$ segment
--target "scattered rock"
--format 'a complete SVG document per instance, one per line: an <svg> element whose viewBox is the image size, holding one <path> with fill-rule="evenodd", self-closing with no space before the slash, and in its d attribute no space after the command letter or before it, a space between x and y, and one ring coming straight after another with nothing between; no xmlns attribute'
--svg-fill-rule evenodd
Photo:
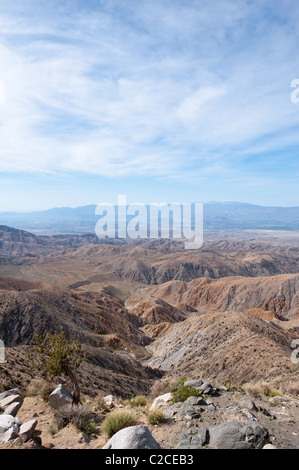
<svg viewBox="0 0 299 470"><path fill-rule="evenodd" d="M112 395L108 395L103 398L103 399L106 406L111 406L109 407L116 405L118 401L118 398L116 396Z"/></svg>
<svg viewBox="0 0 299 470"><path fill-rule="evenodd" d="M183 406L179 412L178 411L177 417L180 419L187 420L191 420L199 418L201 414L202 410L202 408L197 406L190 406L186 405L188 406Z"/></svg>
<svg viewBox="0 0 299 470"><path fill-rule="evenodd" d="M207 409L208 411L212 411L216 410L216 406L212 403L210 403L209 405L208 403Z"/></svg>
<svg viewBox="0 0 299 470"><path fill-rule="evenodd" d="M82 432L80 436L79 435L78 443L82 443L89 444L90 442L89 438L88 437L85 433Z"/></svg>
<svg viewBox="0 0 299 470"><path fill-rule="evenodd" d="M50 394L48 405L55 409L58 409L68 405L71 405L73 402L73 398L71 393L61 384Z"/></svg>
<svg viewBox="0 0 299 470"><path fill-rule="evenodd" d="M149 430L146 426L138 425L140 426L133 426L125 428L117 432L107 443L102 449L159 449L160 447L157 441L153 437Z"/></svg>
<svg viewBox="0 0 299 470"><path fill-rule="evenodd" d="M201 405L205 405L207 404L205 400L203 398L199 397L190 397L184 402L183 406L192 406Z"/></svg>
<svg viewBox="0 0 299 470"><path fill-rule="evenodd" d="M182 404L182 402L181 402L168 406L165 410L165 418L168 419L172 418L180 411Z"/></svg>
<svg viewBox="0 0 299 470"><path fill-rule="evenodd" d="M265 444L267 445L263 446L263 449L277 449L277 447L272 444Z"/></svg>

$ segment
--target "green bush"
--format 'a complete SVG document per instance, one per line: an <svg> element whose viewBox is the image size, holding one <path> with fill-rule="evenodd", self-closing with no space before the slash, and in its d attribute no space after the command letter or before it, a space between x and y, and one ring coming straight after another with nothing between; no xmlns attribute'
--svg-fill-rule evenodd
<svg viewBox="0 0 299 470"><path fill-rule="evenodd" d="M102 424L101 428L104 433L110 438L117 432L122 429L127 427L136 425L137 420L134 414L128 411L115 411L106 416Z"/></svg>
<svg viewBox="0 0 299 470"><path fill-rule="evenodd" d="M163 423L165 420L165 416L163 411L158 409L159 410L155 410L149 414L147 418L148 422L148 424L153 425L155 425Z"/></svg>
<svg viewBox="0 0 299 470"><path fill-rule="evenodd" d="M263 388L263 392L265 396L270 397L282 396L281 392L275 389L272 389L268 386L264 386Z"/></svg>
<svg viewBox="0 0 299 470"><path fill-rule="evenodd" d="M201 396L200 395L200 393L193 387L189 386L181 385L177 390L173 392L173 403L182 402L183 402L192 396L197 397Z"/></svg>

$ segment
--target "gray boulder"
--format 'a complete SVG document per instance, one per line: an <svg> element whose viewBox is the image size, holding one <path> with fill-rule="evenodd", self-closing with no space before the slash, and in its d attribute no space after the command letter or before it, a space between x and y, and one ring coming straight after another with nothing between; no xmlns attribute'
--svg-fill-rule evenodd
<svg viewBox="0 0 299 470"><path fill-rule="evenodd" d="M190 386L196 389L198 389L202 386L204 382L200 379L195 379L193 380L188 380L184 382L185 387L186 386Z"/></svg>
<svg viewBox="0 0 299 470"><path fill-rule="evenodd" d="M153 437L149 430L146 426L139 425L125 428L117 432L107 443L102 449L158 449L161 447L158 443Z"/></svg>
<svg viewBox="0 0 299 470"><path fill-rule="evenodd" d="M22 424L19 431L19 435L22 441L25 442L29 441L32 437L37 424L37 420L35 419L30 421L29 421Z"/></svg>
<svg viewBox="0 0 299 470"><path fill-rule="evenodd" d="M214 426L209 429L210 439L209 444L209 448L218 449L246 449L261 448L269 441L269 431L256 422L247 422L243 423L239 422L233 422L231 423L226 423Z"/></svg>
<svg viewBox="0 0 299 470"><path fill-rule="evenodd" d="M2 408L4 410L10 405L13 403L20 403L22 406L23 400L22 396L16 394L11 394L0 400L0 408Z"/></svg>
<svg viewBox="0 0 299 470"><path fill-rule="evenodd" d="M8 390L1 393L0 394L0 401L7 397L11 395L18 395L22 396L22 395L21 391L17 388L13 388L13 389Z"/></svg>
<svg viewBox="0 0 299 470"><path fill-rule="evenodd" d="M10 415L15 417L17 414L17 413L21 407L22 406L22 402L13 402L6 408L5 409L3 413L4 414Z"/></svg>
<svg viewBox="0 0 299 470"><path fill-rule="evenodd" d="M59 409L66 406L74 404L73 403L73 397L69 390L65 388L61 383L50 395L48 403L48 405L55 409Z"/></svg>

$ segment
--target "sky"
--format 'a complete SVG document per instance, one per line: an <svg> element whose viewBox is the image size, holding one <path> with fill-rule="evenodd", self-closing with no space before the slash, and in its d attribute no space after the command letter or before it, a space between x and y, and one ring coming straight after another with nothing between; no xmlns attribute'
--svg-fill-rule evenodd
<svg viewBox="0 0 299 470"><path fill-rule="evenodd" d="M74 207L103 202L117 203L118 194L126 194L128 202L179 202L236 201L273 206L298 206L299 142L299 102L291 98L292 82L299 78L299 2L290 0L168 0L0 0L0 211L38 210L64 206Z"/></svg>

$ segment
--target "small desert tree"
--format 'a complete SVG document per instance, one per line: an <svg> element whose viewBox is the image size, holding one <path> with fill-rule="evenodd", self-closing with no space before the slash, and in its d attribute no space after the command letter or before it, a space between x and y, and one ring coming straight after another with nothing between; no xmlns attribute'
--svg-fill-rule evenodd
<svg viewBox="0 0 299 470"><path fill-rule="evenodd" d="M82 345L76 340L72 342L68 341L66 333L63 331L59 333L47 333L45 337L38 335L34 335L32 343L32 350L30 357L34 367L40 370L43 374L52 378L62 375L69 377L73 386L73 403L77 406L80 402L80 390L77 378L74 372L81 364L83 357Z"/></svg>

